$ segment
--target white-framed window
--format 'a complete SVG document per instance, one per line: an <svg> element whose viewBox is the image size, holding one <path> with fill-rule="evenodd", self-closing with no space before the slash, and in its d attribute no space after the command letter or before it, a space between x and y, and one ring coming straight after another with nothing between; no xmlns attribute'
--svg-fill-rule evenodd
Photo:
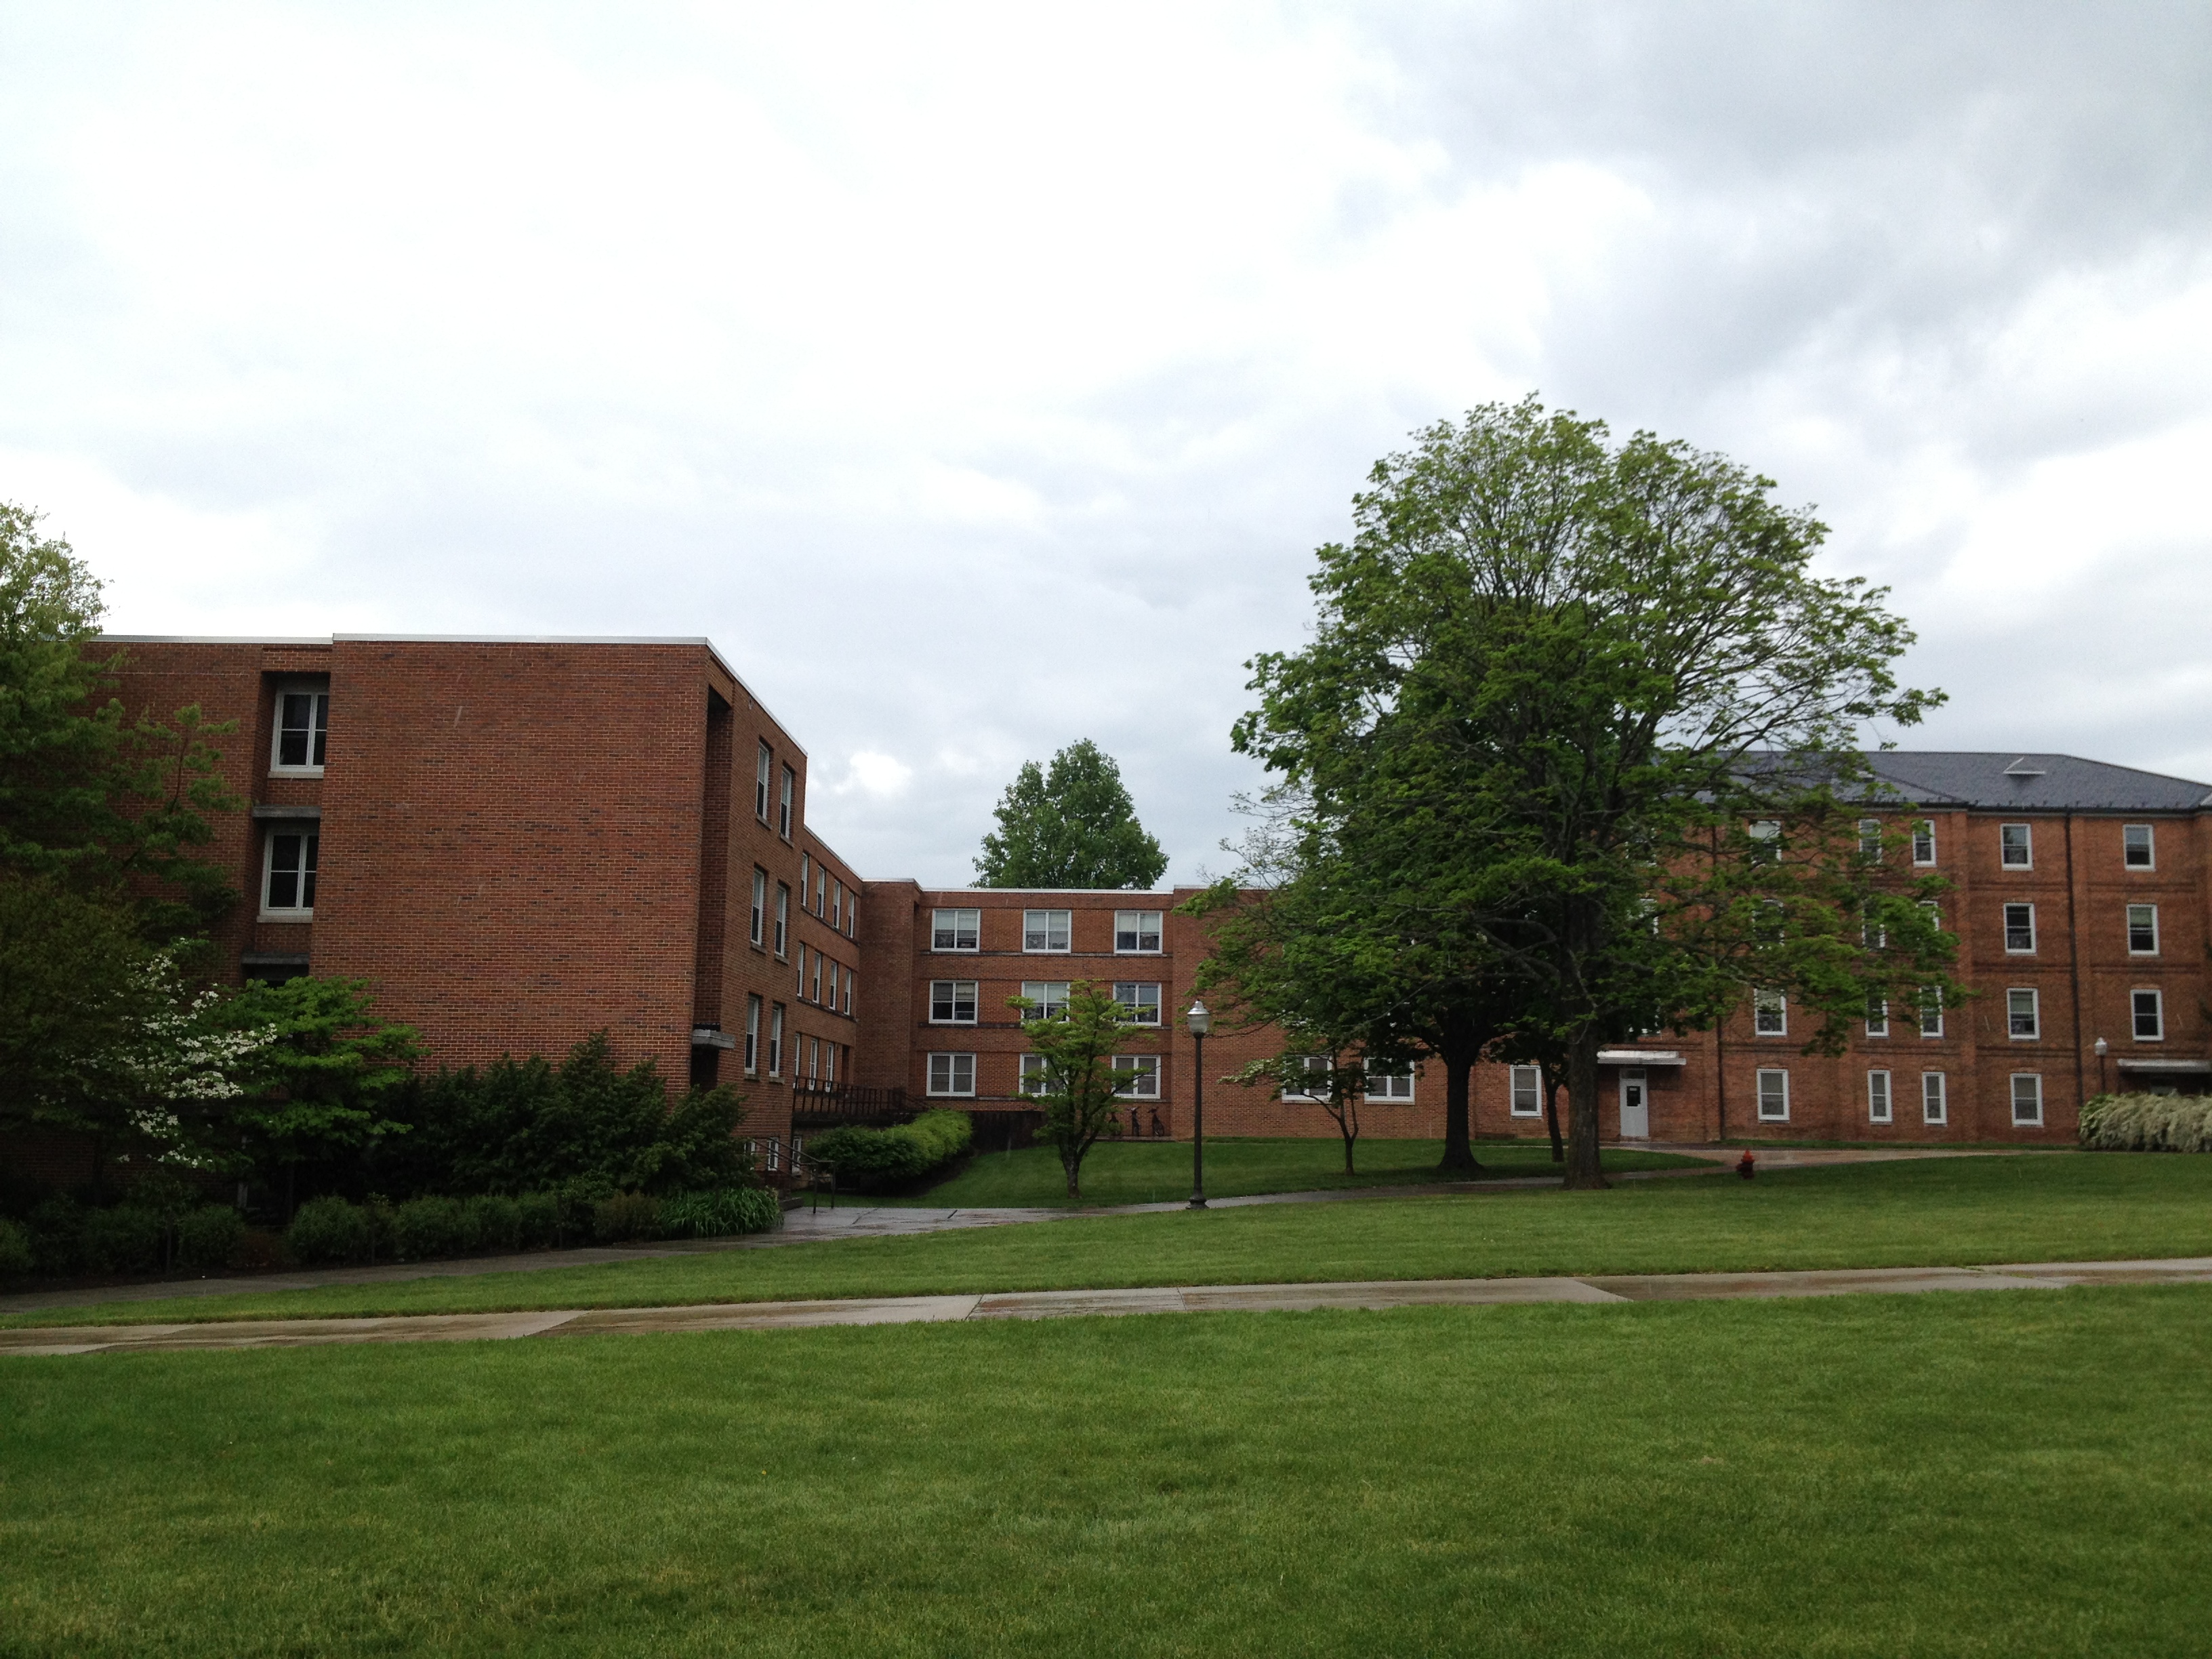
<svg viewBox="0 0 2212 1659"><path fill-rule="evenodd" d="M1867 1097L1870 1123L1887 1124L1893 1122L1892 1074L1887 1069L1873 1069L1867 1073Z"/></svg>
<svg viewBox="0 0 2212 1659"><path fill-rule="evenodd" d="M766 872L757 866L753 872L750 921L750 943L756 947L761 946L764 941L768 880Z"/></svg>
<svg viewBox="0 0 2212 1659"><path fill-rule="evenodd" d="M2130 904L2126 907L2128 948L2130 954L2156 956L2160 950L2157 907L2153 904Z"/></svg>
<svg viewBox="0 0 2212 1659"><path fill-rule="evenodd" d="M1759 1121L1771 1122L1789 1121L1789 1072L1781 1068L1762 1068L1756 1072L1757 1115Z"/></svg>
<svg viewBox="0 0 2212 1659"><path fill-rule="evenodd" d="M827 1006L834 1012L837 1009L839 996L840 965L832 958L828 963L827 973Z"/></svg>
<svg viewBox="0 0 2212 1659"><path fill-rule="evenodd" d="M2148 823L2124 825L2124 865L2127 869L2155 869L2154 826Z"/></svg>
<svg viewBox="0 0 2212 1659"><path fill-rule="evenodd" d="M790 890L787 884L776 883L773 948L775 956L781 960L787 957L788 945Z"/></svg>
<svg viewBox="0 0 2212 1659"><path fill-rule="evenodd" d="M1942 1125L1948 1121L1948 1085L1945 1073L1930 1071L1922 1073L1922 1088L1923 1122L1929 1125Z"/></svg>
<svg viewBox="0 0 2212 1659"><path fill-rule="evenodd" d="M779 833L782 839L789 842L793 831L796 781L794 770L789 765L781 767L778 821Z"/></svg>
<svg viewBox="0 0 2212 1659"><path fill-rule="evenodd" d="M2157 988L2143 988L2132 990L2130 994L2133 1036L2136 1042L2155 1042L2163 1040L2162 992Z"/></svg>
<svg viewBox="0 0 2212 1659"><path fill-rule="evenodd" d="M2001 824L2001 865L2007 869L2028 869L2033 867L2032 825L2023 823Z"/></svg>
<svg viewBox="0 0 2212 1659"><path fill-rule="evenodd" d="M1070 981L1024 981L1020 994L1035 1006L1024 1015L1024 1018L1048 1020L1063 1018L1066 1016L1070 989Z"/></svg>
<svg viewBox="0 0 2212 1659"><path fill-rule="evenodd" d="M1509 1110L1510 1115L1517 1117L1540 1117L1543 1112L1543 1090L1541 1068L1533 1065L1516 1065L1510 1068L1509 1090Z"/></svg>
<svg viewBox="0 0 2212 1659"><path fill-rule="evenodd" d="M1282 1097L1285 1102L1310 1102L1326 1099L1328 1092L1327 1075L1331 1068L1331 1057L1322 1054L1295 1057L1295 1068L1286 1064Z"/></svg>
<svg viewBox="0 0 2212 1659"><path fill-rule="evenodd" d="M1065 953L1071 950L1072 912L1065 909L1030 909L1024 912L1024 952Z"/></svg>
<svg viewBox="0 0 2212 1659"><path fill-rule="evenodd" d="M772 1004L768 1047L768 1073L772 1079L782 1075L782 1066L786 1017L785 1006L779 1002Z"/></svg>
<svg viewBox="0 0 2212 1659"><path fill-rule="evenodd" d="M975 952L979 950L980 910L972 908L935 909L933 915L932 951Z"/></svg>
<svg viewBox="0 0 2212 1659"><path fill-rule="evenodd" d="M1129 1012L1127 1018L1132 1024L1158 1025L1161 1022L1161 985L1152 982L1115 982L1113 988L1114 999Z"/></svg>
<svg viewBox="0 0 2212 1659"><path fill-rule="evenodd" d="M2012 1121L2015 1127L2039 1127L2044 1121L2042 1079L2039 1073L2014 1073L2010 1078Z"/></svg>
<svg viewBox="0 0 2212 1659"><path fill-rule="evenodd" d="M1883 855L1882 834L1884 826L1880 819L1863 818L1857 823L1860 856L1868 862L1881 862Z"/></svg>
<svg viewBox="0 0 2212 1659"><path fill-rule="evenodd" d="M806 1076L809 1082L819 1081L820 1042L818 1038L809 1036L806 1040Z"/></svg>
<svg viewBox="0 0 2212 1659"><path fill-rule="evenodd" d="M2008 902L2002 908L2004 948L2008 954L2033 954L2037 949L2034 905L2025 902Z"/></svg>
<svg viewBox="0 0 2212 1659"><path fill-rule="evenodd" d="M1876 997L1869 1000L1865 1020L1865 1035L1871 1038L1885 1038L1890 1034L1887 999Z"/></svg>
<svg viewBox="0 0 2212 1659"><path fill-rule="evenodd" d="M937 980L931 982L930 994L931 1001L929 1019L932 1024L974 1024L977 1022L978 981Z"/></svg>
<svg viewBox="0 0 2212 1659"><path fill-rule="evenodd" d="M1118 953L1158 953L1162 951L1163 911L1126 910L1115 912L1115 950Z"/></svg>
<svg viewBox="0 0 2212 1659"><path fill-rule="evenodd" d="M975 1093L975 1055L971 1053L930 1053L927 1057L927 1094L933 1097L973 1097Z"/></svg>
<svg viewBox="0 0 2212 1659"><path fill-rule="evenodd" d="M1869 899L1863 907L1862 915L1862 939L1863 947L1872 950L1881 950L1887 947L1887 931L1878 903Z"/></svg>
<svg viewBox="0 0 2212 1659"><path fill-rule="evenodd" d="M810 854L802 853L801 867L798 889L799 906L803 911L807 906L807 896L813 867Z"/></svg>
<svg viewBox="0 0 2212 1659"><path fill-rule="evenodd" d="M1923 993L1918 1009L1918 1028L1920 1036L1925 1038L1942 1038L1944 1029L1944 1012L1941 988L1931 988Z"/></svg>
<svg viewBox="0 0 2212 1659"><path fill-rule="evenodd" d="M1159 1060L1158 1056L1120 1054L1112 1057L1112 1069L1117 1075L1115 1093L1127 1097L1152 1099L1159 1098Z"/></svg>
<svg viewBox="0 0 2212 1659"><path fill-rule="evenodd" d="M1935 866L1937 861L1936 827L1933 819L1921 819L1916 823L1913 833L1913 862L1917 866Z"/></svg>
<svg viewBox="0 0 2212 1659"><path fill-rule="evenodd" d="M817 951L814 956L811 979L811 1000L818 1005L823 1000L823 957Z"/></svg>
<svg viewBox="0 0 2212 1659"><path fill-rule="evenodd" d="M1019 1083L1018 1092L1027 1095L1036 1095L1046 1092L1050 1080L1047 1056L1034 1053L1026 1053L1020 1056Z"/></svg>
<svg viewBox="0 0 2212 1659"><path fill-rule="evenodd" d="M2034 1040L2039 1038L2039 997L2036 988L2014 988L2007 991L2008 1036L2014 1040Z"/></svg>
<svg viewBox="0 0 2212 1659"><path fill-rule="evenodd" d="M327 681L280 681L276 690L270 770L275 774L320 775L325 769L328 717Z"/></svg>
<svg viewBox="0 0 2212 1659"><path fill-rule="evenodd" d="M757 994L749 994L747 998L746 1018L744 1033L744 1070L748 1075L756 1074L758 1067L763 1000Z"/></svg>
<svg viewBox="0 0 2212 1659"><path fill-rule="evenodd" d="M272 827L265 835L262 914L264 918L288 921L309 921L313 919L319 859L319 823L303 822L290 827Z"/></svg>
<svg viewBox="0 0 2212 1659"><path fill-rule="evenodd" d="M802 941L798 947L796 956L795 995L804 1000L806 988L808 948Z"/></svg>
<svg viewBox="0 0 2212 1659"><path fill-rule="evenodd" d="M771 1137L766 1143L765 1169L769 1172L777 1172L781 1167L781 1139Z"/></svg>
<svg viewBox="0 0 2212 1659"><path fill-rule="evenodd" d="M1753 1028L1755 1035L1762 1036L1786 1036L1788 1030L1786 995L1779 991L1760 990L1754 992L1753 997Z"/></svg>
<svg viewBox="0 0 2212 1659"><path fill-rule="evenodd" d="M848 1015L852 1015L854 991L855 970L848 968L843 977L842 1012Z"/></svg>
<svg viewBox="0 0 2212 1659"><path fill-rule="evenodd" d="M769 821L773 769L772 751L767 743L762 742L757 744L755 809L757 817L763 824Z"/></svg>
<svg viewBox="0 0 2212 1659"><path fill-rule="evenodd" d="M842 879L835 879L832 884L831 903L831 921L834 931L843 932L845 890Z"/></svg>
<svg viewBox="0 0 2212 1659"><path fill-rule="evenodd" d="M1754 862L1771 863L1778 860L1781 851L1783 825L1778 820L1759 820L1750 823L1747 828L1751 857Z"/></svg>
<svg viewBox="0 0 2212 1659"><path fill-rule="evenodd" d="M818 918L826 915L827 887L828 878L824 869L817 864L815 872L816 882L814 911Z"/></svg>
<svg viewBox="0 0 2212 1659"><path fill-rule="evenodd" d="M1370 1060L1365 1063L1364 1098L1370 1102L1402 1103L1414 1100L1414 1073L1411 1063Z"/></svg>

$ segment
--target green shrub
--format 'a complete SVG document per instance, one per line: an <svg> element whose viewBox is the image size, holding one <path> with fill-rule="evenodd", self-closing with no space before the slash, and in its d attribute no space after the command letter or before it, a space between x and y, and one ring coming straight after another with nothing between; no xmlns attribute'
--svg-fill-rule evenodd
<svg viewBox="0 0 2212 1659"><path fill-rule="evenodd" d="M2079 1136L2083 1146L2098 1150L2197 1152L2212 1152L2212 1097L2134 1093L2099 1096L2084 1103L2080 1115Z"/></svg>
<svg viewBox="0 0 2212 1659"><path fill-rule="evenodd" d="M85 1217L82 1237L83 1259L88 1268L95 1273L158 1273L164 1266L166 1229L161 1217L155 1212L133 1205L121 1205L107 1209L93 1211Z"/></svg>
<svg viewBox="0 0 2212 1659"><path fill-rule="evenodd" d="M29 1236L23 1227L12 1221L0 1218L0 1275L17 1275L29 1273L34 1265Z"/></svg>
<svg viewBox="0 0 2212 1659"><path fill-rule="evenodd" d="M520 1206L516 1200L502 1196L492 1195L471 1198L463 1205L462 1228L464 1249L505 1252L523 1249Z"/></svg>
<svg viewBox="0 0 2212 1659"><path fill-rule="evenodd" d="M246 1228L243 1218L229 1205L210 1204L191 1210L181 1218L177 1227L177 1266L189 1271L205 1272L226 1269L234 1266L244 1241Z"/></svg>
<svg viewBox="0 0 2212 1659"><path fill-rule="evenodd" d="M592 1211L592 1235L600 1243L611 1243L656 1237L659 1225L659 1204L652 1196L638 1193L618 1193L599 1201Z"/></svg>
<svg viewBox="0 0 2212 1659"><path fill-rule="evenodd" d="M335 1195L312 1200L300 1206L285 1234L286 1254L291 1261L307 1267L349 1265L367 1259L372 1237L370 1217L366 1210Z"/></svg>
<svg viewBox="0 0 2212 1659"><path fill-rule="evenodd" d="M67 1196L57 1195L37 1203L26 1218L25 1225L33 1258L33 1271L46 1276L65 1276L82 1271L84 1257L84 1211Z"/></svg>
<svg viewBox="0 0 2212 1659"><path fill-rule="evenodd" d="M660 1201L659 1223L661 1236L676 1238L708 1238L771 1231L782 1225L782 1206L775 1194L758 1186L703 1189L675 1194Z"/></svg>
<svg viewBox="0 0 2212 1659"><path fill-rule="evenodd" d="M523 1194L514 1200L517 1220L517 1247L523 1249L550 1248L560 1236L560 1205L556 1194L541 1192Z"/></svg>
<svg viewBox="0 0 2212 1659"><path fill-rule="evenodd" d="M463 1204L459 1200L446 1198L420 1198L399 1204L392 1215L393 1249L398 1258L412 1261L441 1259L462 1254L466 1247Z"/></svg>
<svg viewBox="0 0 2212 1659"><path fill-rule="evenodd" d="M941 1109L925 1112L910 1123L882 1130L850 1126L831 1130L808 1140L806 1155L836 1175L841 1183L862 1191L892 1187L916 1180L967 1151L972 1140L972 1121L965 1113Z"/></svg>

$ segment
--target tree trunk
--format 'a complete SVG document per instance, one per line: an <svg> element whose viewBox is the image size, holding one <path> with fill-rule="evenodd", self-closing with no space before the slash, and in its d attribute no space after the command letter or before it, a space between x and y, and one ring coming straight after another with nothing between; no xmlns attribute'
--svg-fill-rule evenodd
<svg viewBox="0 0 2212 1659"><path fill-rule="evenodd" d="M1357 1137L1356 1128L1343 1127L1341 1131L1345 1160L1345 1171L1348 1176L1356 1174L1354 1152Z"/></svg>
<svg viewBox="0 0 2212 1659"><path fill-rule="evenodd" d="M1474 1057L1456 1048L1443 1055L1446 1073L1445 1141L1439 1172L1449 1175L1473 1175L1480 1172L1481 1167L1472 1152L1470 1128L1470 1076Z"/></svg>
<svg viewBox="0 0 2212 1659"><path fill-rule="evenodd" d="M1564 1184L1570 1189L1589 1190L1607 1188L1609 1185L1601 1171L1597 1053L1600 1043L1594 1025L1577 1034L1571 1042L1568 1055L1568 1080L1570 1103L1568 1164Z"/></svg>
<svg viewBox="0 0 2212 1659"><path fill-rule="evenodd" d="M1551 1144L1552 1162L1563 1164L1565 1156L1559 1123L1558 1107L1559 1079L1550 1066L1547 1066L1542 1073L1546 1091L1546 1117Z"/></svg>

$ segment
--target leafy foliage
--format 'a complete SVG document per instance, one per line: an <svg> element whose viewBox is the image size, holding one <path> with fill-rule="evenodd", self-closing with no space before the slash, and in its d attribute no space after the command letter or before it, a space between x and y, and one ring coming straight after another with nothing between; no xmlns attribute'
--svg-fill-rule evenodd
<svg viewBox="0 0 2212 1659"><path fill-rule="evenodd" d="M1054 1147L1061 1162L1069 1197L1079 1196L1080 1165L1099 1138L1118 1138L1121 1133L1119 1112L1128 1098L1123 1091L1133 1080L1133 1073L1115 1071L1112 1060L1132 1038L1148 1042L1158 1035L1152 1027L1134 1025L1130 1009L1091 981L1072 982L1065 1013L1053 1018L1041 1018L1038 1005L1028 998L1010 999L1008 1005L1024 1012L1023 1028L1031 1051L1043 1058L1040 1085L1022 1091L1042 1108L1043 1121L1037 1137Z"/></svg>
<svg viewBox="0 0 2212 1659"><path fill-rule="evenodd" d="M967 1152L972 1141L972 1121L967 1113L939 1109L924 1112L909 1123L879 1129L860 1126L840 1127L808 1139L806 1156L836 1174L841 1183L862 1191L896 1187L919 1179Z"/></svg>
<svg viewBox="0 0 2212 1659"><path fill-rule="evenodd" d="M986 835L975 865L980 885L996 888L1146 889L1157 883L1168 866L1161 845L1139 823L1116 763L1087 738L1058 751L1047 771L1036 762L1025 762L994 811L1000 828Z"/></svg>
<svg viewBox="0 0 2212 1659"><path fill-rule="evenodd" d="M301 1163L366 1147L385 1136L405 1133L408 1125L387 1114L422 1051L414 1029L376 1018L367 981L301 976L279 984L251 984L224 1006L225 1016L236 1028L267 1033L269 1040L249 1057L241 1071L246 1095L227 1115L249 1158L259 1168L290 1173Z"/></svg>
<svg viewBox="0 0 2212 1659"><path fill-rule="evenodd" d="M2197 1152L2212 1152L2212 1097L2133 1093L2098 1095L2084 1103L2080 1114L2078 1133L2081 1146L2096 1150Z"/></svg>

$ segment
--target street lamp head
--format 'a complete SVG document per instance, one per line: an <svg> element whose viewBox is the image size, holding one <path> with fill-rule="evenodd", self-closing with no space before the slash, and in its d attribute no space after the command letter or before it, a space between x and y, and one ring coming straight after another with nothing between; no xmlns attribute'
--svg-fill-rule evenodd
<svg viewBox="0 0 2212 1659"><path fill-rule="evenodd" d="M1201 1000L1194 1000L1186 1015L1187 1027L1194 1037L1203 1037L1210 1033L1211 1014Z"/></svg>
<svg viewBox="0 0 2212 1659"><path fill-rule="evenodd" d="M2109 1053L2109 1044L2106 1039L2100 1037L2094 1042L2094 1053L2101 1060Z"/></svg>

